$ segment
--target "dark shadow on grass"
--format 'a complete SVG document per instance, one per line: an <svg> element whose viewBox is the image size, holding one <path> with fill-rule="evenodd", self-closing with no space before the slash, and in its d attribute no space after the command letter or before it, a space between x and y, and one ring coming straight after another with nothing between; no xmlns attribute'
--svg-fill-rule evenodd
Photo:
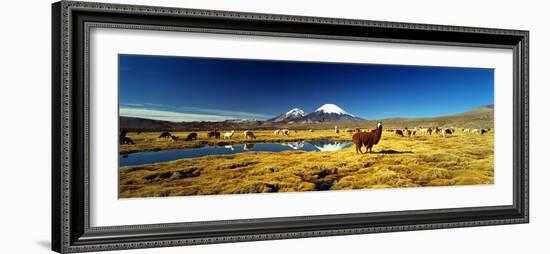
<svg viewBox="0 0 550 254"><path fill-rule="evenodd" d="M399 151L393 150L389 149L391 150L387 150L375 151L371 153L382 154L398 154L413 153L412 151Z"/></svg>

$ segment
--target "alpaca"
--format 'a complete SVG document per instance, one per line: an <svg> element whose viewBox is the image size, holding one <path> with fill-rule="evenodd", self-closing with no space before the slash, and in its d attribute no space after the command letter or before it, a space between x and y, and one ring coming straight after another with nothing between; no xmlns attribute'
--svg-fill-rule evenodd
<svg viewBox="0 0 550 254"><path fill-rule="evenodd" d="M395 130L396 135L403 137L404 137L404 135L402 130Z"/></svg>
<svg viewBox="0 0 550 254"><path fill-rule="evenodd" d="M215 130L214 131L210 131L208 134L208 138L212 138L213 137L217 139L219 139L221 137L221 133Z"/></svg>
<svg viewBox="0 0 550 254"><path fill-rule="evenodd" d="M131 139L128 137L123 137L121 143L122 144L135 144L132 139Z"/></svg>
<svg viewBox="0 0 550 254"><path fill-rule="evenodd" d="M171 139L169 138L173 135L169 132L165 131L161 133L158 137L160 139Z"/></svg>
<svg viewBox="0 0 550 254"><path fill-rule="evenodd" d="M379 141L382 135L382 124L379 122L376 129L370 132L362 132L356 133L352 136L352 140L355 145L356 149L356 153L363 153L361 149L363 145L364 146L366 147L366 152L368 153L372 153L372 149L373 145L378 144Z"/></svg>
<svg viewBox="0 0 550 254"><path fill-rule="evenodd" d="M126 138L127 133L128 132L124 130L120 132L119 137L119 144L135 144L132 139L131 139L127 137Z"/></svg>
<svg viewBox="0 0 550 254"><path fill-rule="evenodd" d="M169 139L171 142L177 142L179 139L179 137L174 135L171 135Z"/></svg>
<svg viewBox="0 0 550 254"><path fill-rule="evenodd" d="M287 136L288 136L290 132L288 129L285 129L281 130L282 134L286 135Z"/></svg>
<svg viewBox="0 0 550 254"><path fill-rule="evenodd" d="M234 134L235 131L233 130L230 132L225 132L224 135L224 139L231 139Z"/></svg>
<svg viewBox="0 0 550 254"><path fill-rule="evenodd" d="M274 135L279 135L281 131L282 130L278 129L274 131Z"/></svg>
<svg viewBox="0 0 550 254"><path fill-rule="evenodd" d="M256 139L256 137L252 131L248 130L244 131L243 133L245 137L245 138L249 139L248 138Z"/></svg>
<svg viewBox="0 0 550 254"><path fill-rule="evenodd" d="M194 132L189 134L188 134L187 138L184 140L189 141L196 140L198 135L196 135L198 134Z"/></svg>

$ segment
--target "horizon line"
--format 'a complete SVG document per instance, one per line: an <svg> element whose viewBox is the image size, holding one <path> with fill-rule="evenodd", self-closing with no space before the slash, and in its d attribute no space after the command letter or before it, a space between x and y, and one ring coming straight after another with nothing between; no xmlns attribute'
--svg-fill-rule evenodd
<svg viewBox="0 0 550 254"><path fill-rule="evenodd" d="M140 108L140 110L147 110L166 113L169 114L177 114L182 115L197 116L200 118L207 116L218 119L219 120L185 121L175 121L159 119L163 117L150 117L135 115L137 116L126 115L120 114L120 109L118 118L123 117L143 119L149 120L169 122L176 123L184 123L219 122L223 122L240 120L247 121L256 121L265 122L274 117L270 117L264 120L260 119L231 118L226 118L222 120L223 116L215 115L200 115L192 113L186 113L174 111L159 110L153 109ZM465 113L470 112L474 110L486 107L493 107L494 110L494 104L483 104L466 111L456 112L448 114L430 116L408 117L397 116L382 118L372 119L368 119L349 114L350 115L359 118L363 121L379 121L391 119L412 119L431 118L435 118L456 115ZM293 109L297 108L301 110L302 109L298 107L293 108ZM307 115L316 111L305 114ZM284 114L287 112L283 112L280 114ZM139 109L137 108L131 108L134 109Z"/></svg>

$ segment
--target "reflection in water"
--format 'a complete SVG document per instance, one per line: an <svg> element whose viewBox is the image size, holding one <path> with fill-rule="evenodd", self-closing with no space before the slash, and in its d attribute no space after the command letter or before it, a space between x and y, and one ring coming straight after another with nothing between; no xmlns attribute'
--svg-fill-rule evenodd
<svg viewBox="0 0 550 254"><path fill-rule="evenodd" d="M329 140L317 140L313 141L304 141L285 143L253 143L239 144L220 146L211 146L207 145L203 147L190 149L180 149L157 151L132 153L119 156L119 166L137 165L170 161L179 159L192 158L196 158L211 155L216 155L233 154L251 151L260 152L277 152L298 150L315 152L316 151L336 151L351 146L352 142L348 142Z"/></svg>
<svg viewBox="0 0 550 254"><path fill-rule="evenodd" d="M304 145L305 147L305 142L303 141L298 141L300 142L285 143L281 143L281 145L290 147L291 148L295 150L299 150L303 149Z"/></svg>
<svg viewBox="0 0 550 254"><path fill-rule="evenodd" d="M252 143L245 143L243 147L243 150L248 151L248 150L252 150L254 148L254 144Z"/></svg>
<svg viewBox="0 0 550 254"><path fill-rule="evenodd" d="M313 145L320 151L337 151L347 147L351 146L351 142L334 141L326 140L316 140L314 141L310 141L309 143Z"/></svg>

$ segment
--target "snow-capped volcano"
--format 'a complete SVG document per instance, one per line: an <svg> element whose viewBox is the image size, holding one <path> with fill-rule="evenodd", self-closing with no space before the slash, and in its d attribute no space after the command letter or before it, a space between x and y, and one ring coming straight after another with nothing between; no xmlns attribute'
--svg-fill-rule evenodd
<svg viewBox="0 0 550 254"><path fill-rule="evenodd" d="M338 106L334 104L324 104L315 111L311 113L307 114L302 110L298 108L294 108L291 110L278 116L266 121L270 122L297 122L301 123L314 122L345 122L363 120L350 114Z"/></svg>
<svg viewBox="0 0 550 254"><path fill-rule="evenodd" d="M278 116L268 120L268 121L273 122L281 122L292 121L297 120L305 116L305 112L302 110L298 108L294 108L289 111Z"/></svg>
<svg viewBox="0 0 550 254"><path fill-rule="evenodd" d="M337 114L341 114L353 116L338 106L334 104L324 104L324 105L320 107L315 111L317 112L321 112L330 114L332 113Z"/></svg>
<svg viewBox="0 0 550 254"><path fill-rule="evenodd" d="M356 121L363 120L350 114L338 106L334 104L325 104L320 107L315 111L303 117L301 120L311 122L345 122Z"/></svg>

